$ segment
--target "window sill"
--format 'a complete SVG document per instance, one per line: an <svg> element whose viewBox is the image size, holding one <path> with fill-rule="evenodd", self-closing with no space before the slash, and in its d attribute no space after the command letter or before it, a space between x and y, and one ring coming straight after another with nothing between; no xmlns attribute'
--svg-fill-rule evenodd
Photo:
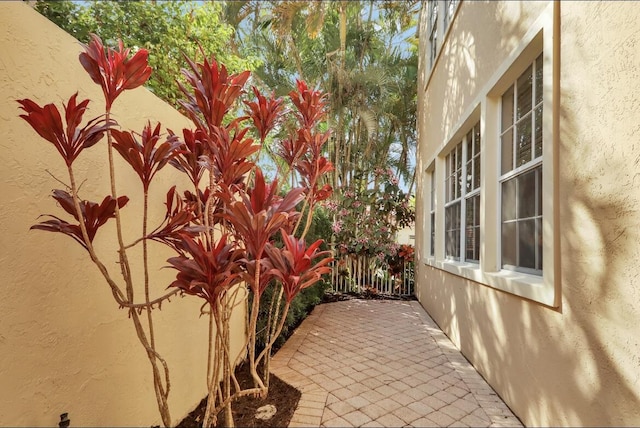
<svg viewBox="0 0 640 428"><path fill-rule="evenodd" d="M437 263L437 267L438 267L450 273L467 278L476 282L483 282L479 264L446 260Z"/></svg>
<svg viewBox="0 0 640 428"><path fill-rule="evenodd" d="M539 276L506 270L502 270L498 272L484 272L485 283L494 288L538 302L548 306L554 306L555 296L555 292L553 284L545 284L543 276Z"/></svg>
<svg viewBox="0 0 640 428"><path fill-rule="evenodd" d="M482 272L480 268L479 264L450 261L437 261L432 258L425 260L426 264L443 270L450 273L499 290L541 303L548 306L553 307L555 299L555 292L553 284L545 284L543 276L539 276L506 270L502 270L498 272Z"/></svg>
<svg viewBox="0 0 640 428"><path fill-rule="evenodd" d="M423 264L435 267L436 265L436 260L434 256L428 256L422 260Z"/></svg>

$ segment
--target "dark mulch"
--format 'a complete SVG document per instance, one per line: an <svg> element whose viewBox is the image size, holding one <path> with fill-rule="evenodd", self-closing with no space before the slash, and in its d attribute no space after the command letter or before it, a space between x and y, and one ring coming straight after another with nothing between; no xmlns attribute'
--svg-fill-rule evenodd
<svg viewBox="0 0 640 428"><path fill-rule="evenodd" d="M360 292L347 292L343 293L339 292L326 292L323 298L323 303L328 303L348 300L357 299L382 300L395 300L406 301L417 300L414 295L394 295L367 290Z"/></svg>
<svg viewBox="0 0 640 428"><path fill-rule="evenodd" d="M270 378L269 395L264 399L248 396L242 397L232 403L232 408L235 425L239 427L287 427L296 409L301 396L301 392L272 374ZM321 303L327 303L355 299L396 300L416 300L415 296L402 296L385 294L367 290L361 293L351 292L344 293L332 292L326 292ZM180 428L201 427L206 405L206 396L195 409L176 426ZM247 364L243 364L236 369L236 376L242 388L249 388L253 386L252 378ZM277 413L268 421L260 420L255 418L257 409L270 403L276 407ZM225 423L222 411L218 416L217 427L224 427ZM289 337L302 321L302 318L288 332ZM275 346L273 352L277 351Z"/></svg>
<svg viewBox="0 0 640 428"><path fill-rule="evenodd" d="M239 427L287 427L297 407L301 395L300 391L271 374L268 396L263 399L249 396L241 397L232 403L232 408L235 425ZM201 427L206 407L206 396L200 403L197 408L178 424L177 428ZM236 369L236 376L242 388L249 388L253 386L252 378L247 364L243 364ZM256 409L268 404L273 404L277 410L276 414L268 421L255 419ZM219 413L216 427L224 427L225 423L223 413Z"/></svg>

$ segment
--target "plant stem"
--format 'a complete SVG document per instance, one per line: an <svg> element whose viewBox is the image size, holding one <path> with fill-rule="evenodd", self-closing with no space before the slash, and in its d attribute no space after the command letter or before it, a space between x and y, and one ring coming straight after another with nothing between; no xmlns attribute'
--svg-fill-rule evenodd
<svg viewBox="0 0 640 428"><path fill-rule="evenodd" d="M144 281L144 289L148 323L150 344L153 349L155 349L155 342L152 313L152 308L150 304L149 283L148 253L147 240L143 238L142 246L143 244L143 259ZM147 237L148 217L148 189L145 187L143 198L143 237Z"/></svg>

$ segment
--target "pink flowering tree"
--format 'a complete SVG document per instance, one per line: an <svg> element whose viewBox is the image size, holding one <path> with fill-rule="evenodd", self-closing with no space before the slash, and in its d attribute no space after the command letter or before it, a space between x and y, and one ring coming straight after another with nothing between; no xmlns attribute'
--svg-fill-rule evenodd
<svg viewBox="0 0 640 428"><path fill-rule="evenodd" d="M415 217L415 210L411 203L410 196L400 188L398 179L391 169L378 168L373 173L373 181L377 186L363 187L353 186L341 189L332 200L325 203L325 208L334 214L334 219L332 227L337 254L376 258L381 265L388 265L389 258L397 255L400 247L395 241L396 233L400 229L413 224Z"/></svg>

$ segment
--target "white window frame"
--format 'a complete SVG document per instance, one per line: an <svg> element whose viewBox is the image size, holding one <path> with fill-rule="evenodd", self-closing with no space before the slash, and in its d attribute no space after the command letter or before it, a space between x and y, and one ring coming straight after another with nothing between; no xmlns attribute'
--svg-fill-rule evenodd
<svg viewBox="0 0 640 428"><path fill-rule="evenodd" d="M467 219L468 201L480 195L481 186L479 180L476 187L474 187L473 177L474 161L479 160L482 149L480 145L476 154L475 143L477 138L482 141L479 120L464 135L460 141L445 156L445 228L444 232L445 240L445 259L478 264L481 255L477 253L478 259L468 258L467 235L468 228ZM455 210L457 205L459 209L458 227L453 230L448 222L449 215L448 210ZM458 232L456 247L456 254L452 254L447 245L450 235L454 231ZM471 145L471 153L469 153L469 145ZM477 228L481 230L480 223ZM481 237L477 236L478 242ZM458 158L460 164L458 168Z"/></svg>
<svg viewBox="0 0 640 428"><path fill-rule="evenodd" d="M480 199L481 189L481 183L479 179L476 187L474 187L475 170L477 161L481 177L482 167L481 159L482 147L482 136L480 122L478 121L466 134L464 142L464 156L463 160L465 163L463 171L463 177L465 177L464 194L464 208L462 222L463 227L462 250L464 260L471 263L479 264L480 256L479 247L478 249L477 258L469 257L469 248L468 233L470 228L477 229L479 231L475 237L480 244L480 233L482 229L480 222L476 225L467 225L468 213L471 208L469 201L476 198ZM467 188L467 183L470 183L470 189ZM476 209L480 211L480 203ZM471 153L468 151L471 146Z"/></svg>
<svg viewBox="0 0 640 428"><path fill-rule="evenodd" d="M451 23L456 10L461 0L444 0L444 22L445 34L446 30Z"/></svg>
<svg viewBox="0 0 640 428"><path fill-rule="evenodd" d="M428 23L429 57L429 69L433 69L438 54L439 14L439 0L427 0L428 14Z"/></svg>
<svg viewBox="0 0 640 428"><path fill-rule="evenodd" d="M435 246L436 230L435 226L436 204L436 187L435 170L435 166L429 173L430 201L429 224L429 246L428 244L429 252L428 257L435 257Z"/></svg>
<svg viewBox="0 0 640 428"><path fill-rule="evenodd" d="M460 140L462 130L468 130L479 118L481 130L480 258L480 264L446 259L444 233L436 233L435 257L424 259L426 264L505 292L551 307L558 307L560 303L559 264L556 260L559 256L559 234L557 228L557 190L554 184L558 169L559 99L559 16L554 15L554 4L550 3L533 23L525 35L501 64L496 67L494 73L467 104L469 108L460 115L461 119L451 127L450 135L435 152L434 158L424 160L436 164L435 177L437 186L436 199L444 201L445 157ZM543 54L543 103L542 192L543 269L541 275L505 269L501 266L501 214L500 185L501 181L500 122L500 102L503 94L541 53ZM445 224L444 203L436 207L436 229L443 232Z"/></svg>
<svg viewBox="0 0 640 428"><path fill-rule="evenodd" d="M540 178L543 162L541 148L538 154L535 137L543 138L536 130L537 123L544 116L538 117L538 112L544 112L543 106L544 102L543 95L538 93L538 84L543 77L542 73L542 52L514 82L501 97L500 106L501 125L500 130L501 174L499 178L501 207L501 265L502 269L512 270L541 276L543 272L542 265L543 250L534 243L533 254L533 267L524 267L525 262L520 260L521 249L518 237L524 222L534 222L534 237L541 237L542 232L541 228L543 218L540 205L542 188ZM532 173L534 174L534 192L533 196L534 214L526 218L521 217L519 203L519 183L520 179ZM518 111L520 94L519 81L530 71L531 79L530 107L522 114ZM504 233L505 225L513 225L515 238L514 247L514 263L505 262ZM521 136L520 125L526 125L530 120L530 127L528 131L530 139L528 147L530 151L527 159L520 159L518 151L518 140ZM513 203L513 219L504 220L505 207L504 191L506 183L513 183L515 196ZM509 92L511 111L508 125L504 123L505 115L505 100ZM505 169L505 154L511 154L508 169ZM507 151L505 142L510 146Z"/></svg>
<svg viewBox="0 0 640 428"><path fill-rule="evenodd" d="M464 197L463 188L464 167L463 142L459 142L445 157L445 203L444 207L445 215L445 227L444 231L445 241L445 258L448 260L461 260L461 241L463 226L462 222L463 212L463 201ZM458 213L456 227L450 223L456 219L450 218L449 213L456 210ZM448 245L451 238L449 235L457 233L457 239L453 238L453 249Z"/></svg>

